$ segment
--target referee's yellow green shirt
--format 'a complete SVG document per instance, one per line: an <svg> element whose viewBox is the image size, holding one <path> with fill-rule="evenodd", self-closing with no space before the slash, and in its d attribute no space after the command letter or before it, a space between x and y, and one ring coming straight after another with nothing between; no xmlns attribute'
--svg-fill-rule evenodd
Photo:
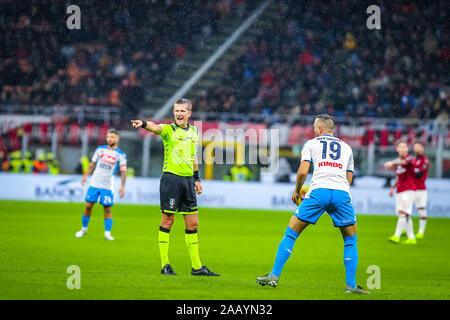
<svg viewBox="0 0 450 320"><path fill-rule="evenodd" d="M164 148L164 161L163 172L167 172L182 176L193 176L194 163L199 139L198 130L196 127L188 124L186 128L179 127L175 122L170 124L163 124L161 125L163 129L160 135L163 140Z"/></svg>

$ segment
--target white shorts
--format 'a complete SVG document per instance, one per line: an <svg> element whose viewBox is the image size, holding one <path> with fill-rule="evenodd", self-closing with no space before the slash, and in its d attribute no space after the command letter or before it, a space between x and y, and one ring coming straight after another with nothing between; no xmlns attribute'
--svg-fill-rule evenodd
<svg viewBox="0 0 450 320"><path fill-rule="evenodd" d="M415 201L414 201L416 208L425 208L427 203L427 190L416 190L415 193Z"/></svg>
<svg viewBox="0 0 450 320"><path fill-rule="evenodd" d="M398 215L400 210L401 211L406 213L411 216L414 202L415 202L415 195L416 197L415 191L411 190L407 190L409 191L405 191L396 194L396 214Z"/></svg>

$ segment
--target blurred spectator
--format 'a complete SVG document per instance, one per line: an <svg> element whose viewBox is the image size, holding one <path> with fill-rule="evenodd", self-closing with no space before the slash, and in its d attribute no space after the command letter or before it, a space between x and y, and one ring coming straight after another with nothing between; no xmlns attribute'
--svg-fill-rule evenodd
<svg viewBox="0 0 450 320"><path fill-rule="evenodd" d="M56 175L60 173L59 164L59 162L55 157L53 153L50 152L46 154L46 161L48 169L48 173L54 175Z"/></svg>
<svg viewBox="0 0 450 320"><path fill-rule="evenodd" d="M236 5L237 9L237 13L239 17L242 17L244 15L246 6L246 0L235 0Z"/></svg>
<svg viewBox="0 0 450 320"><path fill-rule="evenodd" d="M253 175L249 168L245 166L241 163L236 163L224 177L224 180L228 181L239 182L251 181L253 179Z"/></svg>
<svg viewBox="0 0 450 320"><path fill-rule="evenodd" d="M165 75L177 59L183 58L193 45L193 36L208 28L217 33L220 29L220 20L231 14L230 7L235 3L230 0L194 0L187 3L181 0L123 1L95 1L81 0L76 3L82 8L82 31L68 31L65 24L56 18L66 11L67 2L63 1L44 0L38 1L33 0L18 6L12 1L3 3L0 15L0 43L0 104L43 105L68 104L123 106L134 111L145 102L144 88L149 90L160 85Z"/></svg>
<svg viewBox="0 0 450 320"><path fill-rule="evenodd" d="M1 171L2 171L6 172L10 170L9 169L10 165L6 155L3 151L0 151L0 157Z"/></svg>
<svg viewBox="0 0 450 320"><path fill-rule="evenodd" d="M275 173L275 178L277 182L281 182L288 183L290 182L290 175L292 171L291 167L286 157L282 157L279 159L278 170L276 174Z"/></svg>
<svg viewBox="0 0 450 320"><path fill-rule="evenodd" d="M14 151L10 153L9 170L10 172L17 173L22 172L23 166L23 162L21 158L21 152L19 151Z"/></svg>
<svg viewBox="0 0 450 320"><path fill-rule="evenodd" d="M127 170L126 176L129 178L130 177L135 177L135 169L132 167L128 167Z"/></svg>
<svg viewBox="0 0 450 320"><path fill-rule="evenodd" d="M448 105L441 96L450 89L450 50L449 21L446 14L448 2L441 0L428 4L413 0L405 4L400 0L380 4L383 15L383 25L388 26L380 31L368 31L366 27L366 15L360 13L365 11L368 3L355 0L351 0L344 6L337 0L331 2L284 0L276 3L277 14L267 21L260 36L236 59L230 63L220 85L210 90L202 100L207 101L212 111L287 113L296 111L289 106L299 105L301 114L329 112L338 116L378 117L394 116L399 117L414 116L432 118L449 113Z"/></svg>
<svg viewBox="0 0 450 320"><path fill-rule="evenodd" d="M41 153L41 154L38 155L38 158L34 161L32 169L32 173L41 174L45 174L49 172L49 169L47 164L45 155Z"/></svg>
<svg viewBox="0 0 450 320"><path fill-rule="evenodd" d="M32 155L33 154L29 151L26 151L23 158L23 172L26 173L31 173L32 171L32 166L33 164L31 159Z"/></svg>
<svg viewBox="0 0 450 320"><path fill-rule="evenodd" d="M75 169L75 173L80 175L83 174L83 175L86 173L89 166L90 161L88 157L85 155L83 155L80 159L80 160L76 168Z"/></svg>

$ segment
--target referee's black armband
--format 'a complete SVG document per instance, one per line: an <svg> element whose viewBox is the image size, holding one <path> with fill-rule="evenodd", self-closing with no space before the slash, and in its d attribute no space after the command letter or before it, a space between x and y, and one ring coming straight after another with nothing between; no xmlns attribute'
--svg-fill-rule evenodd
<svg viewBox="0 0 450 320"><path fill-rule="evenodd" d="M141 120L142 122L141 128L144 128L144 130L147 126L147 122L145 120Z"/></svg>
<svg viewBox="0 0 450 320"><path fill-rule="evenodd" d="M198 171L194 171L194 175L193 176L195 181L200 181L199 175L199 171L197 170Z"/></svg>

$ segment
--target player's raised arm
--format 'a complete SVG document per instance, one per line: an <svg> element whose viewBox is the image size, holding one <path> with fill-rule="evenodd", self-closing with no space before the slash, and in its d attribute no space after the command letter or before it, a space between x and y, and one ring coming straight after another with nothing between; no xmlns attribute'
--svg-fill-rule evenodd
<svg viewBox="0 0 450 320"><path fill-rule="evenodd" d="M386 162L384 165L385 168L388 169L393 169L395 165L396 166L400 165L401 166L406 165L408 162L406 160L399 158L396 159L391 161Z"/></svg>
<svg viewBox="0 0 450 320"><path fill-rule="evenodd" d="M404 159L398 158L396 159L392 161L391 161L394 166L401 165L407 165L408 163L409 162Z"/></svg>
<svg viewBox="0 0 450 320"><path fill-rule="evenodd" d="M297 174L296 185L295 189L292 196L293 203L297 203L300 192L301 189L307 177L311 162L307 161L301 161Z"/></svg>
<svg viewBox="0 0 450 320"><path fill-rule="evenodd" d="M135 128L142 128L146 130L154 133L159 135L160 134L161 134L163 130L162 126L158 125L151 121L139 120L131 120L132 126Z"/></svg>

